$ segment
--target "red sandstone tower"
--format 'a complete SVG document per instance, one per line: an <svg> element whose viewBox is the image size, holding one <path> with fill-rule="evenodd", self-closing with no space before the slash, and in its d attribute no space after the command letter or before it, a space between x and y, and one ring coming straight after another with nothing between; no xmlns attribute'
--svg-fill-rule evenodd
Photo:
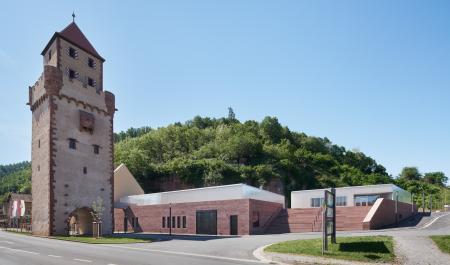
<svg viewBox="0 0 450 265"><path fill-rule="evenodd" d="M103 233L108 234L113 232L113 123L115 109L115 98L113 94L103 90L103 59L80 30L74 21L60 32L55 33L42 52L44 69L43 73L37 82L29 88L29 105L32 112L32 195L33 199L32 220L33 234L40 235L66 234L70 233L87 234L92 232L92 215L94 202L101 202L100 213L102 217Z"/></svg>

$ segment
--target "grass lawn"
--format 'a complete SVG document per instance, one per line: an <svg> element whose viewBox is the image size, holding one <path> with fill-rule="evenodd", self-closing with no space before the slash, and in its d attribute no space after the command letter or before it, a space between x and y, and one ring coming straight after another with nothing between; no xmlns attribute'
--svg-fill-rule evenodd
<svg viewBox="0 0 450 265"><path fill-rule="evenodd" d="M442 252L445 252L450 254L450 235L442 235L440 236L432 236L430 237L436 244L439 247Z"/></svg>
<svg viewBox="0 0 450 265"><path fill-rule="evenodd" d="M93 244L121 244L142 243L148 243L152 241L150 240L133 238L108 236L103 237L99 238L94 238L90 236L54 236L49 238L68 241L70 241Z"/></svg>
<svg viewBox="0 0 450 265"><path fill-rule="evenodd" d="M391 236L365 236L363 237L343 237L337 238L337 244L329 244L329 250L323 256L321 252L322 239L317 239L299 240L283 242L269 246L264 250L267 252L276 252L280 253L323 257L356 261L369 262L392 262L396 258L393 249L393 241Z"/></svg>

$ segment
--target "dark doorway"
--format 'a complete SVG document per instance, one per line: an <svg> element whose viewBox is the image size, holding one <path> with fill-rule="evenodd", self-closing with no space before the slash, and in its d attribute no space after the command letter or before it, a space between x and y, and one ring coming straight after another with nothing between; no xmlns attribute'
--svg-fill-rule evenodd
<svg viewBox="0 0 450 265"><path fill-rule="evenodd" d="M230 235L238 235L238 216L236 215L230 215Z"/></svg>
<svg viewBox="0 0 450 265"><path fill-rule="evenodd" d="M202 234L217 235L217 210L200 210L196 212L196 233L198 234Z"/></svg>
<svg viewBox="0 0 450 265"><path fill-rule="evenodd" d="M128 220L127 219L129 218L125 217L124 218L124 232L127 233L128 231Z"/></svg>

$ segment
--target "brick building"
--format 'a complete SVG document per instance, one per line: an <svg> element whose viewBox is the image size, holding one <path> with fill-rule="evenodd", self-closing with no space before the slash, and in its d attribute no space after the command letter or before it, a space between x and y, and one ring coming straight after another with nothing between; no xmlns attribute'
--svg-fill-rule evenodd
<svg viewBox="0 0 450 265"><path fill-rule="evenodd" d="M115 202L115 230L119 232L145 232L187 234L238 235L263 234L271 222L284 207L285 198L281 195L243 184L228 185L155 193L123 196ZM124 171L114 177L117 183L120 178L131 179L132 175ZM135 186L125 189L136 190ZM121 166L122 170L127 167ZM121 189L117 186L116 190Z"/></svg>
<svg viewBox="0 0 450 265"><path fill-rule="evenodd" d="M113 121L115 110L115 96L103 88L103 59L74 22L61 31L54 34L42 52L44 70L36 83L29 88L29 106L32 113L32 164L33 234L44 235L68 234L72 224L76 224L79 233L90 233L92 229L92 203L101 200L105 209L103 213L103 233L113 233Z"/></svg>

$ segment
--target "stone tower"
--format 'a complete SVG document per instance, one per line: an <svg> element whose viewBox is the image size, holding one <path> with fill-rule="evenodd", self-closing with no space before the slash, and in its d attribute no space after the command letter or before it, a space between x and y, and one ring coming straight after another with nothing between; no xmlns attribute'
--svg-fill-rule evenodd
<svg viewBox="0 0 450 265"><path fill-rule="evenodd" d="M42 52L44 70L38 81L29 88L29 105L32 112L32 226L33 234L44 236L66 234L75 226L82 233L92 233L92 205L101 199L104 209L102 213L102 230L105 235L113 232L113 121L115 110L115 98L113 94L103 90L103 66L104 60L90 43L74 21L60 32L55 33Z"/></svg>

